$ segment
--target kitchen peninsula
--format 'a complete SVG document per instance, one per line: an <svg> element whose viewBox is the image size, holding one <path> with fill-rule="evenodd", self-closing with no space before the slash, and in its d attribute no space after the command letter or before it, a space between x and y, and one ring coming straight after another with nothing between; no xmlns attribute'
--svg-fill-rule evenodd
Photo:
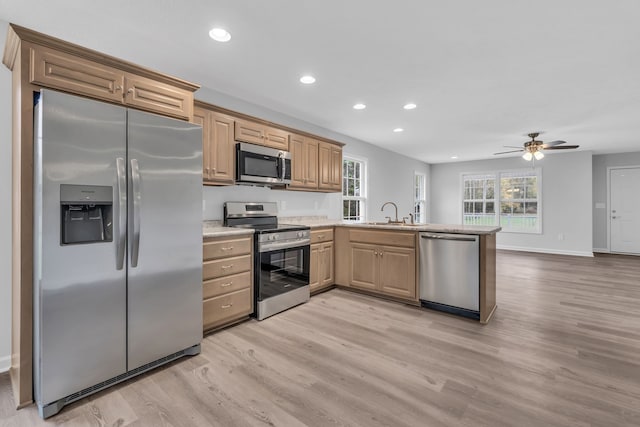
<svg viewBox="0 0 640 427"><path fill-rule="evenodd" d="M428 232L479 236L479 320L483 325L489 322L496 308L496 234L502 227L443 224L396 224L367 222L361 223L351 223L319 217L284 217L281 222L303 224L311 227L311 293L317 293L336 287L342 288L411 305L420 306L419 285L420 233ZM204 234L207 239L227 236L238 231L221 226L215 222L205 222Z"/></svg>

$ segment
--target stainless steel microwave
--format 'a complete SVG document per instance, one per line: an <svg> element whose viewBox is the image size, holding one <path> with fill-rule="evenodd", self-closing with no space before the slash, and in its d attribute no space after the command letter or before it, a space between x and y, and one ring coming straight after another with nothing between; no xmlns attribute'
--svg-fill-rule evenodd
<svg viewBox="0 0 640 427"><path fill-rule="evenodd" d="M291 153L289 152L267 147L246 143L236 143L236 183L283 184L287 184L291 183Z"/></svg>

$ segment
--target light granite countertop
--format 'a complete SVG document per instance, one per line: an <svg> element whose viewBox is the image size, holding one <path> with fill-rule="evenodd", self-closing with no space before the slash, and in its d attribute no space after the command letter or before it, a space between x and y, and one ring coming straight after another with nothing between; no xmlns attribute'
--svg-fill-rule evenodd
<svg viewBox="0 0 640 427"><path fill-rule="evenodd" d="M502 227L490 226L483 226L452 224L440 224L396 225L370 222L360 223L346 222L341 220L331 219L324 217L278 217L279 224L285 224L306 225L313 229L338 226L343 227L352 227L378 229L405 231L431 232L461 234L472 234L477 235L494 234L500 231ZM253 229L226 227L222 226L222 220L203 221L203 237L217 237L241 235L249 235L253 234Z"/></svg>
<svg viewBox="0 0 640 427"><path fill-rule="evenodd" d="M500 231L503 228L494 226L483 226L452 224L435 224L405 225L380 224L376 223L343 223L338 226L358 227L361 228L384 229L399 230L427 232L462 234L483 235L490 234L494 234Z"/></svg>
<svg viewBox="0 0 640 427"><path fill-rule="evenodd" d="M490 226L478 226L455 224L438 224L396 225L370 222L360 223L347 222L340 220L330 219L326 217L316 216L310 216L306 217L279 217L279 222L283 224L301 224L309 226L313 229L316 228L336 226L349 227L354 227L378 229L403 230L410 231L433 232L461 234L474 234L479 235L490 234L494 234L500 231L502 227Z"/></svg>
<svg viewBox="0 0 640 427"><path fill-rule="evenodd" d="M250 235L254 234L254 230L246 228L240 228L226 227L222 225L222 221L212 220L214 221L203 221L203 238L233 236Z"/></svg>

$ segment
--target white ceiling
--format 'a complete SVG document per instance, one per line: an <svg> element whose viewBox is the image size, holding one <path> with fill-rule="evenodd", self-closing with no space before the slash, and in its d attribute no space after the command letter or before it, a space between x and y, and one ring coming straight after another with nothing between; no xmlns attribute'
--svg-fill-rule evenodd
<svg viewBox="0 0 640 427"><path fill-rule="evenodd" d="M99 2L80 0L0 0L0 19L8 21L195 82L207 87L429 163L449 162L454 154L459 161L490 158L505 145L518 145L528 140L523 134L544 129L543 141L561 139L596 153L640 151L640 1L634 0L483 0L432 1L420 0L322 0L314 1L288 0L115 0ZM225 44L212 41L207 32L216 25L231 31L232 40ZM306 72L315 75L317 82L309 87L297 81ZM408 102L416 102L419 108L407 112L401 107ZM368 105L362 112L351 109L357 101ZM406 129L401 134L391 132L397 126Z"/></svg>

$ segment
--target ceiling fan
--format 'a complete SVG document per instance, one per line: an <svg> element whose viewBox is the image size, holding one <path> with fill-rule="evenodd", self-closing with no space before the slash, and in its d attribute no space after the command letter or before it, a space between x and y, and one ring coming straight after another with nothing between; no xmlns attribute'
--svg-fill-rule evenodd
<svg viewBox="0 0 640 427"><path fill-rule="evenodd" d="M524 143L523 147L511 146L504 146L508 148L518 148L517 150L513 150L495 153L494 155L504 154L518 152L525 152L522 156L525 160L530 161L534 159L539 160L544 157L543 150L577 149L580 145L561 145L567 142L559 140L546 143L534 139L539 136L542 132L534 132L527 135L532 139Z"/></svg>

